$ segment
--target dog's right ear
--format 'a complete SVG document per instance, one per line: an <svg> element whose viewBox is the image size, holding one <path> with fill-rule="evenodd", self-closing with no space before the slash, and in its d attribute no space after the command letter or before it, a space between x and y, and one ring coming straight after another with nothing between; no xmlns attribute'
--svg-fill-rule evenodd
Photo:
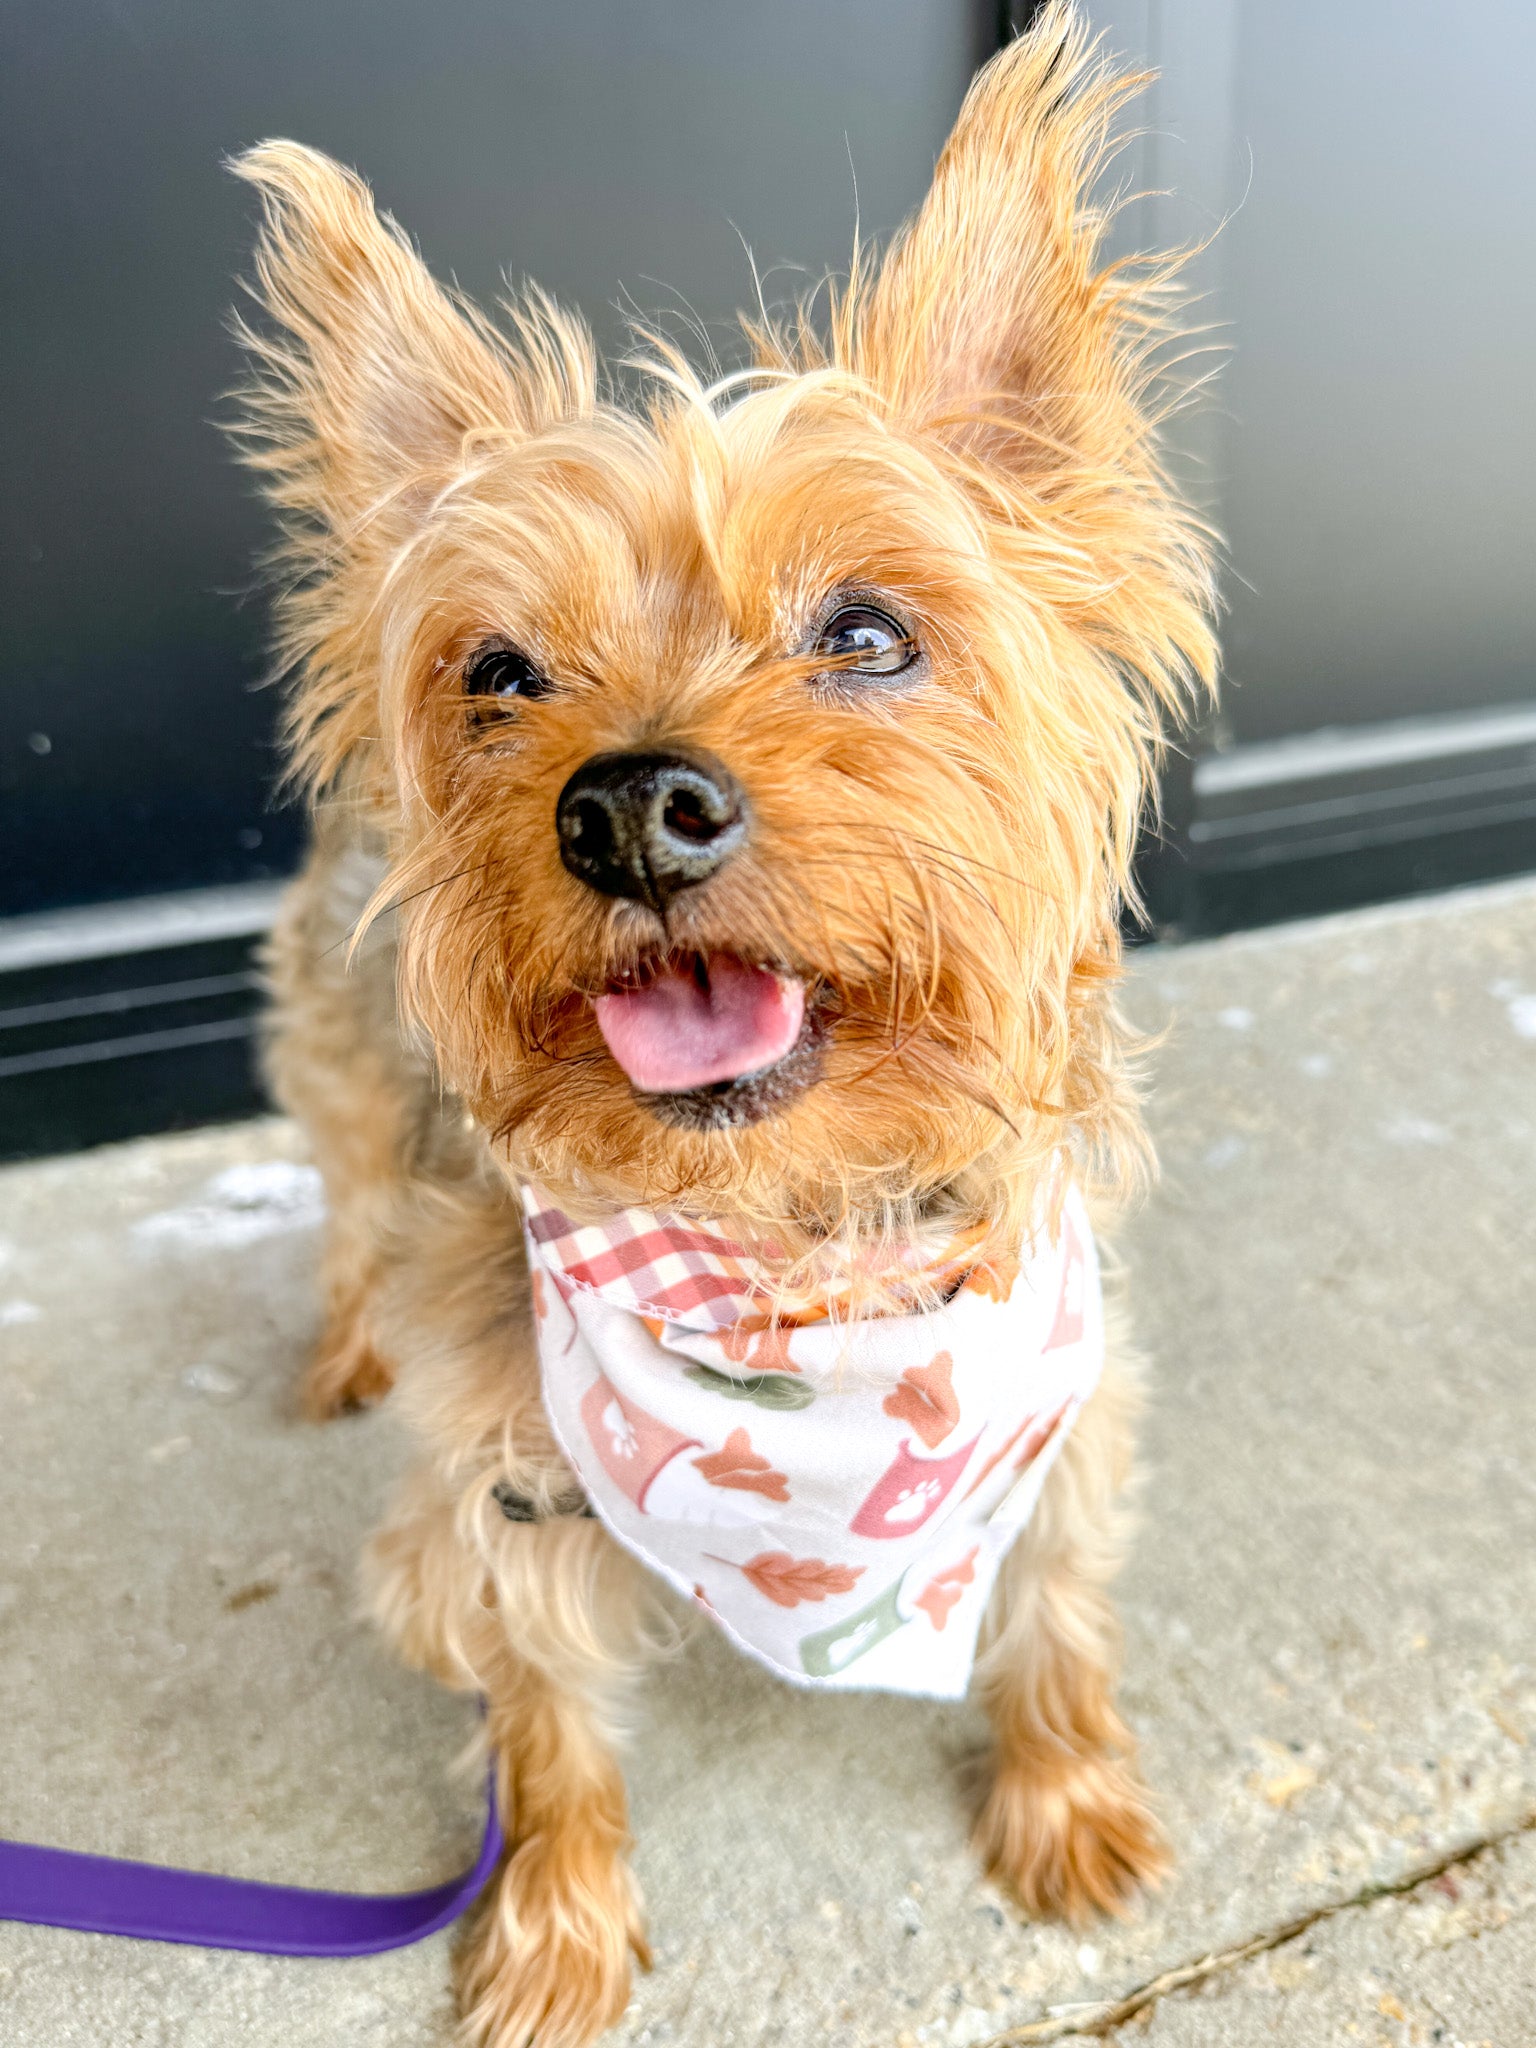
<svg viewBox="0 0 1536 2048"><path fill-rule="evenodd" d="M259 191L264 211L251 291L273 324L264 332L240 322L239 333L257 372L245 399L244 436L253 466L266 477L273 501L343 538L359 520L390 515L391 500L410 498L458 460L466 436L480 429L519 434L591 407L594 382L590 343L580 323L535 299L515 341L502 335L464 301L440 288L393 219L378 213L362 179L318 151L290 141L268 141L235 158L230 168Z"/></svg>
<svg viewBox="0 0 1536 2048"><path fill-rule="evenodd" d="M282 562L292 578L283 606L283 660L330 671L326 716L301 691L293 722L302 771L327 780L348 750L336 634L345 618L366 613L388 566L438 494L458 474L475 439L513 440L592 410L596 375L590 340L582 324L534 294L514 314L515 332L505 335L467 302L438 285L393 219L379 214L362 179L320 152L290 141L268 141L235 158L230 168L261 193L263 216L250 289L267 320L236 323L254 372L241 392L232 435L283 520Z"/></svg>

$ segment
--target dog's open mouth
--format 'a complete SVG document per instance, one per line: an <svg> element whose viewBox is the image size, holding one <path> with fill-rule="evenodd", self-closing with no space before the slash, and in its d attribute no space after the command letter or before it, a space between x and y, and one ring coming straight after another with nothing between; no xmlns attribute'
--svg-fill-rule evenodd
<svg viewBox="0 0 1536 2048"><path fill-rule="evenodd" d="M666 1120L695 1128L714 1128L754 1121L784 1106L817 1076L820 1041L816 1005L808 1000L806 983L789 973L726 953L695 953L653 962L593 1001L594 1015L609 1051L637 1093Z"/></svg>

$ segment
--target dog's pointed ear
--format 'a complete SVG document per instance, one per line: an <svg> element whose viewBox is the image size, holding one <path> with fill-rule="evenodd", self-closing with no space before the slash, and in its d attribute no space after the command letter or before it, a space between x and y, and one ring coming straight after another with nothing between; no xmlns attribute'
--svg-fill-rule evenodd
<svg viewBox="0 0 1536 2048"><path fill-rule="evenodd" d="M1112 146L1114 117L1145 81L1120 77L1103 63L1081 19L1067 0L1051 0L1032 29L989 62L970 89L923 206L892 247L879 273L849 295L839 353L907 419L1017 467L1068 453L1078 461L1114 461L1126 426L1127 385L1145 304L1121 273L1098 265L1103 216L1092 204L1092 186Z"/></svg>
<svg viewBox="0 0 1536 2048"><path fill-rule="evenodd" d="M460 457L467 438L481 431L517 436L591 408L595 376L589 339L579 322L534 299L511 339L436 283L396 223L377 211L361 178L319 152L290 141L268 141L235 158L230 168L261 193L263 215L251 289L268 322L237 327L255 369L233 430L270 497L296 529L342 542L364 523L381 522L394 541Z"/></svg>
<svg viewBox="0 0 1536 2048"><path fill-rule="evenodd" d="M1212 536L1170 485L1159 448L1156 346L1175 331L1172 283L1180 258L1106 262L1101 247L1106 218L1095 189L1116 145L1117 115L1147 81L1119 74L1103 58L1070 0L1049 0L1032 29L992 60L971 87L924 204L876 273L856 279L838 311L835 357L887 406L895 423L938 444L994 519L995 547L1009 558L1018 581L1103 653L1156 725L1167 714L1180 721L1214 673Z"/></svg>

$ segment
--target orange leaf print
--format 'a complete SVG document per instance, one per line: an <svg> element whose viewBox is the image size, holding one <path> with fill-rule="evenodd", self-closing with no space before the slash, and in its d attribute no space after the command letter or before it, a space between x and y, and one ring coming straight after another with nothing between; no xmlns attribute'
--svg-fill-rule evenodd
<svg viewBox="0 0 1536 2048"><path fill-rule="evenodd" d="M911 1427L929 1449L935 1448L954 1428L959 1418L959 1404L952 1385L952 1357L948 1351L939 1351L926 1367L910 1367L902 1374L901 1381L882 1404L884 1412Z"/></svg>
<svg viewBox="0 0 1536 2048"><path fill-rule="evenodd" d="M974 1546L960 1562L938 1573L913 1603L928 1615L936 1631L943 1631L950 1611L960 1599L962 1588L975 1580L974 1563L978 1549Z"/></svg>
<svg viewBox="0 0 1536 2048"><path fill-rule="evenodd" d="M789 1341L794 1325L782 1319L767 1323L752 1319L741 1319L718 1332L721 1349L728 1360L735 1364L750 1363L755 1373L777 1372L798 1374L801 1368L789 1355Z"/></svg>
<svg viewBox="0 0 1536 2048"><path fill-rule="evenodd" d="M724 1488L752 1491L779 1502L789 1501L786 1475L772 1467L771 1462L752 1449L747 1428L741 1427L732 1430L720 1450L695 1458L692 1462L710 1484Z"/></svg>
<svg viewBox="0 0 1536 2048"><path fill-rule="evenodd" d="M1000 1253L975 1266L963 1281L964 1289L999 1302L1008 1300L1019 1277L1021 1262L1017 1255Z"/></svg>
<svg viewBox="0 0 1536 2048"><path fill-rule="evenodd" d="M761 1553L739 1568L759 1592L779 1606L791 1608L803 1602L820 1602L830 1595L850 1592L865 1568L825 1562L818 1558L796 1559L781 1551Z"/></svg>

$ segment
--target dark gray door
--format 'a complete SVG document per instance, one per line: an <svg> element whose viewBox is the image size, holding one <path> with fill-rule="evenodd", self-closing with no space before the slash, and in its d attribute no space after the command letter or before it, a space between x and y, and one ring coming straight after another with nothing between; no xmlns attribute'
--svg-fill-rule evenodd
<svg viewBox="0 0 1536 2048"><path fill-rule="evenodd" d="M1146 55L1163 68L1131 179L1159 196L1130 211L1128 236L1214 241L1193 268L1210 337L1226 356L1210 402L1184 432L1192 473L1227 544L1224 698L1185 804L1198 925L1238 923L1536 865L1536 421L1527 368L1536 310L1530 222L1536 207L1536 125L1528 107L1536 62L1536 13L1519 0L1452 9L1426 1L1088 0L1112 45Z"/></svg>
<svg viewBox="0 0 1536 2048"><path fill-rule="evenodd" d="M1536 198L1536 12L1523 0L1450 8L1423 0L1305 0L1283 7L1245 5L1236 48L1234 130L1253 166L1224 254L1225 299L1238 341L1225 392L1232 421L1223 498L1234 567L1228 644L1230 736L1240 742L1340 723L1477 709L1536 699L1536 408L1529 379L1536 324L1536 261L1531 224Z"/></svg>

